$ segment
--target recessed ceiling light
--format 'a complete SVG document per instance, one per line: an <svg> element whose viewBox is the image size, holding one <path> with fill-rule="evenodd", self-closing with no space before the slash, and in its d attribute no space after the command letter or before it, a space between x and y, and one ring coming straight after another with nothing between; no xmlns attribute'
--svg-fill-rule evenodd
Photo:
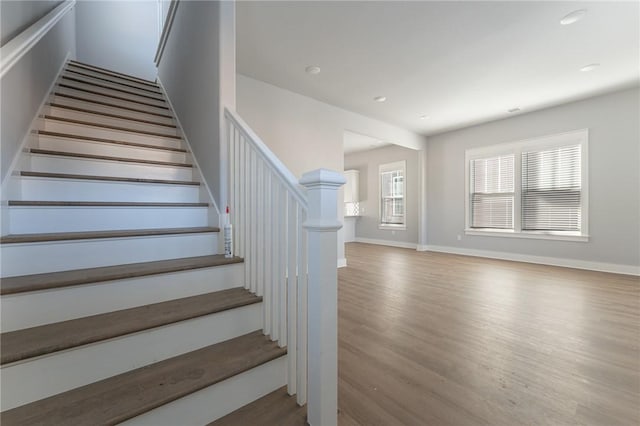
<svg viewBox="0 0 640 426"><path fill-rule="evenodd" d="M584 18L585 14L586 16L587 10L585 9L581 9L572 12L563 17L560 21L561 26L562 25L569 25L579 21Z"/></svg>
<svg viewBox="0 0 640 426"><path fill-rule="evenodd" d="M381 103L386 101L387 98L384 96L376 96L375 98L374 96L374 101Z"/></svg>
<svg viewBox="0 0 640 426"><path fill-rule="evenodd" d="M314 75L318 74L321 72L321 68L317 66L307 66L305 69L306 73Z"/></svg>
<svg viewBox="0 0 640 426"><path fill-rule="evenodd" d="M580 69L581 72L588 72L593 70L600 66L600 64L598 63L594 63L585 66L581 68Z"/></svg>
<svg viewBox="0 0 640 426"><path fill-rule="evenodd" d="M429 116L427 115L422 115L419 117L421 120L425 120L429 118Z"/></svg>
<svg viewBox="0 0 640 426"><path fill-rule="evenodd" d="M518 112L522 110L518 107L513 107L515 108L508 109L507 112L512 113Z"/></svg>

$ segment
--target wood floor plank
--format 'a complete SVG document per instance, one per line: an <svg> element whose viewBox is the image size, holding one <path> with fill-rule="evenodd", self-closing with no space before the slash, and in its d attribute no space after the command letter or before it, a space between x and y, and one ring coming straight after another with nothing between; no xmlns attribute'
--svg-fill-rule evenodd
<svg viewBox="0 0 640 426"><path fill-rule="evenodd" d="M208 426L228 426L249 425L272 426L306 426L306 406L301 407L297 405L295 396L288 396L286 386L285 386L207 425Z"/></svg>
<svg viewBox="0 0 640 426"><path fill-rule="evenodd" d="M0 237L0 244L21 243L55 241L91 239L134 237L143 236L166 235L201 233L219 232L219 228L215 227L195 227L191 228L172 228L150 229L122 230L96 231L73 232L55 233L31 234L11 234Z"/></svg>
<svg viewBox="0 0 640 426"><path fill-rule="evenodd" d="M277 344L258 331L246 335L135 370L1 413L0 420L3 426L27 425L34 426L55 425L59 426L96 425L112 425L116 424L262 364L282 356L286 354L286 348L279 348Z"/></svg>
<svg viewBox="0 0 640 426"><path fill-rule="evenodd" d="M0 283L0 294L4 295L43 290L78 285L153 275L234 264L244 262L241 257L226 258L221 254L184 258L120 265L38 274L1 278Z"/></svg>
<svg viewBox="0 0 640 426"><path fill-rule="evenodd" d="M539 265L354 243L348 243L346 252L348 267L339 269L339 424L386 425L587 425L640 425L640 277Z"/></svg>
<svg viewBox="0 0 640 426"><path fill-rule="evenodd" d="M243 288L234 288L226 290L193 296L81 318L4 333L0 335L1 347L0 364L5 364L55 352L165 325L260 302L263 298L256 296Z"/></svg>

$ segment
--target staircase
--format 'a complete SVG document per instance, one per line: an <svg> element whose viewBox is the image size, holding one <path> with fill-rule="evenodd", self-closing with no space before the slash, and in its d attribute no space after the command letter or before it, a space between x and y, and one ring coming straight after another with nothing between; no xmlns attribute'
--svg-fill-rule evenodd
<svg viewBox="0 0 640 426"><path fill-rule="evenodd" d="M222 417L264 396L267 406L279 398L291 403L281 388L287 383L287 350L263 334L263 299L245 288L245 266L242 258L226 258L218 252L218 214L160 88L156 83L70 60L59 79L12 179L3 221L5 234L0 240L1 270L1 425L96 425L100 424L203 425L220 419L227 424L243 424L242 412ZM296 421L304 422L304 416L294 404Z"/></svg>

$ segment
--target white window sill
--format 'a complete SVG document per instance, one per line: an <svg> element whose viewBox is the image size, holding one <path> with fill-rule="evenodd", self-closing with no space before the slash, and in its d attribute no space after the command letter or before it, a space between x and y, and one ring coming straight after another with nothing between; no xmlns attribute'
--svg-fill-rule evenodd
<svg viewBox="0 0 640 426"><path fill-rule="evenodd" d="M378 229L383 230L406 230L406 225L402 225L400 224L396 225L392 224L379 224Z"/></svg>
<svg viewBox="0 0 640 426"><path fill-rule="evenodd" d="M482 236L501 237L515 238L534 239L559 240L564 241L588 242L590 236L586 235L579 235L563 233L559 232L555 233L525 232L517 232L510 230L489 230L467 229L465 231L466 235Z"/></svg>

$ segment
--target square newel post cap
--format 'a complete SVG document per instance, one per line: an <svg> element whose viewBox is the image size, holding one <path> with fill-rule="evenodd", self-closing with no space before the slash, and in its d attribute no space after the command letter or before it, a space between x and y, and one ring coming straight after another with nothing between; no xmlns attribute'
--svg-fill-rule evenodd
<svg viewBox="0 0 640 426"><path fill-rule="evenodd" d="M342 174L338 172L326 169L318 169L306 173L302 176L299 182L301 185L309 189L314 188L338 189L341 186L346 183L346 180Z"/></svg>

